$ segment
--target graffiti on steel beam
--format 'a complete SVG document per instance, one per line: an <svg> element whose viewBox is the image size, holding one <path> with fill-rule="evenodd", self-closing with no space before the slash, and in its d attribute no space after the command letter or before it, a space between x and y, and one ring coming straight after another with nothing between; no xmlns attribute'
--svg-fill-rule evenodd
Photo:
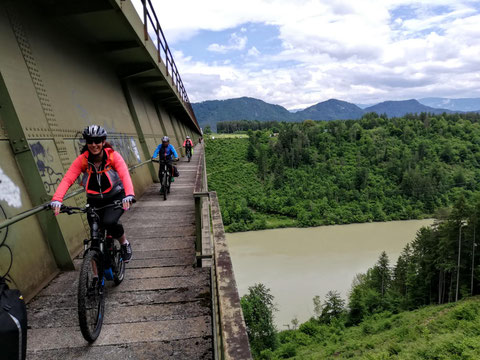
<svg viewBox="0 0 480 360"><path fill-rule="evenodd" d="M0 229L0 244L1 244L5 243L8 232L8 227ZM7 215L5 210L4 209L0 203L0 222L1 222L7 219Z"/></svg>
<svg viewBox="0 0 480 360"><path fill-rule="evenodd" d="M42 178L45 189L48 194L52 194L63 177L63 173L58 171L54 170L53 166L55 166L54 159L53 155L52 155L48 146L43 144L39 140L37 142L29 144L36 163L37 167Z"/></svg>
<svg viewBox="0 0 480 360"><path fill-rule="evenodd" d="M0 167L0 201L4 201L10 206L16 208L20 208L22 205L20 188L6 175Z"/></svg>
<svg viewBox="0 0 480 360"><path fill-rule="evenodd" d="M114 137L110 138L109 141L113 148L121 154L127 164L131 166L141 162L141 158L134 138L130 136L130 137L124 134L119 134Z"/></svg>
<svg viewBox="0 0 480 360"><path fill-rule="evenodd" d="M73 102L74 106L76 112L81 119L83 119L83 123L87 126L93 123L95 123L94 122L86 107L83 105L81 100L82 94L80 94L78 90L74 89L72 89L71 94L72 104Z"/></svg>
<svg viewBox="0 0 480 360"><path fill-rule="evenodd" d="M111 128L107 128L107 133L112 134L108 136L107 140L113 148L121 154L127 164L130 166L140 163L141 159L139 151L134 137L123 134L119 134L114 132ZM85 145L85 141L83 138L82 132L78 131L75 136L74 145L77 156L81 154L83 149Z"/></svg>

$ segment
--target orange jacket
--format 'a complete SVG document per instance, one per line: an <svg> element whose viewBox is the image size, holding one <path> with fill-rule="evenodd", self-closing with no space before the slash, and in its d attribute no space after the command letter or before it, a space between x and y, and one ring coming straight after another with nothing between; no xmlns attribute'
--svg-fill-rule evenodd
<svg viewBox="0 0 480 360"><path fill-rule="evenodd" d="M110 193L114 187L119 186L125 189L125 194L134 196L134 190L127 165L121 155L111 148L104 148L107 158L104 169L100 171L96 172L94 165L88 162L89 151L87 151L78 156L74 161L66 173L53 196L52 201L58 201L62 202L65 195L68 190L82 172L84 174L81 183L85 187L88 197L102 197ZM89 190L89 183L92 178L96 181L95 177L96 173L107 176L110 186L100 192Z"/></svg>

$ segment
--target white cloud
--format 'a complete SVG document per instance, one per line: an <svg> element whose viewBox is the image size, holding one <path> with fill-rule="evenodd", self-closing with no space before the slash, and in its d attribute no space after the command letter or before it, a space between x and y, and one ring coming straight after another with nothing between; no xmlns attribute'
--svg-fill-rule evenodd
<svg viewBox="0 0 480 360"><path fill-rule="evenodd" d="M208 46L207 50L214 52L222 53L226 53L232 50L242 50L245 48L247 41L247 37L245 36L239 36L235 33L233 33L230 38L229 41L228 45L221 45L214 43Z"/></svg>
<svg viewBox="0 0 480 360"><path fill-rule="evenodd" d="M260 55L260 51L254 46L249 49L247 54L250 56L254 56L255 57Z"/></svg>
<svg viewBox="0 0 480 360"><path fill-rule="evenodd" d="M243 26L238 34L234 33L227 44L211 44L207 50L223 54L235 50L242 50L246 56L243 62L222 64L202 62L183 55L175 57L192 101L244 96L253 96L288 107L302 107L334 97L349 101L366 103L390 99L404 99L428 96L480 96L480 43L480 15L469 0L355 0L245 0L241 1L209 0L200 2L191 0L178 0L174 2L163 2L157 13L170 43L194 36L202 30L216 31L234 28L249 22L262 23L278 27L282 50L275 54L266 55L260 47L250 46L247 51L247 29ZM182 14L182 21L171 15L180 9L190 9ZM405 10L399 15L394 15L399 6Z"/></svg>

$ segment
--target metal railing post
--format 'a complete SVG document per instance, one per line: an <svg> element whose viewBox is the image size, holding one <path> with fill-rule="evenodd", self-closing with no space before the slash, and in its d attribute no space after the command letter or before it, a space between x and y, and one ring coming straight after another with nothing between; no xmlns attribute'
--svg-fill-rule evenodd
<svg viewBox="0 0 480 360"><path fill-rule="evenodd" d="M171 76L171 85L176 87L177 91L182 99L187 104L184 104L188 113L199 130L200 128L197 120L191 108L189 99L182 80L177 68L164 34L153 6L151 0L141 0L143 8L144 36L147 42L149 38L147 21L151 20L151 24L157 36L157 49L158 63L162 62L160 46L165 53L165 61L166 77Z"/></svg>
<svg viewBox="0 0 480 360"><path fill-rule="evenodd" d="M144 25L144 35L145 41L148 41L148 36L147 19L147 13L146 0L141 0L141 1L143 5L143 9Z"/></svg>
<svg viewBox="0 0 480 360"><path fill-rule="evenodd" d="M156 35L157 37L157 50L158 58L158 62L161 63L161 59L160 46L160 38L159 33L160 35L159 28L160 25L157 23Z"/></svg>

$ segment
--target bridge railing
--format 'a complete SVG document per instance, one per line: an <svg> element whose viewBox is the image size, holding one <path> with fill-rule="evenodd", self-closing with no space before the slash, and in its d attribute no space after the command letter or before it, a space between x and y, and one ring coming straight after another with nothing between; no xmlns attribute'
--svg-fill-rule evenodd
<svg viewBox="0 0 480 360"><path fill-rule="evenodd" d="M200 147L198 152L200 157L197 168L194 192L196 229L196 235L195 248L196 252L197 266L209 266L211 261L212 255L211 247L210 230L209 204L208 199L209 194L208 189L208 185L206 175L206 165L203 147Z"/></svg>
<svg viewBox="0 0 480 360"><path fill-rule="evenodd" d="M200 148L198 152L200 157L198 165L194 192L196 221L196 244L197 266L211 266L212 317L215 359L240 360L248 360L252 359L248 338L232 264L226 241L224 227L216 192L208 192L205 158L203 148Z"/></svg>
<svg viewBox="0 0 480 360"><path fill-rule="evenodd" d="M16 223L20 221L36 214L42 211L49 209L50 202L46 202L33 208L6 219L0 223L0 230ZM63 199L66 200L84 192L85 191L82 187L81 189L74 191L68 193ZM129 172L137 168L147 164L151 162L151 158L150 160L145 161L131 167L129 167Z"/></svg>
<svg viewBox="0 0 480 360"><path fill-rule="evenodd" d="M149 41L149 27L155 36L156 45L155 46L157 50L158 62L164 62L167 76L171 75L171 80L172 86L175 86L193 120L198 124L181 77L172 55L168 44L151 1L152 0L141 0L143 8L143 13L144 35L145 41Z"/></svg>

